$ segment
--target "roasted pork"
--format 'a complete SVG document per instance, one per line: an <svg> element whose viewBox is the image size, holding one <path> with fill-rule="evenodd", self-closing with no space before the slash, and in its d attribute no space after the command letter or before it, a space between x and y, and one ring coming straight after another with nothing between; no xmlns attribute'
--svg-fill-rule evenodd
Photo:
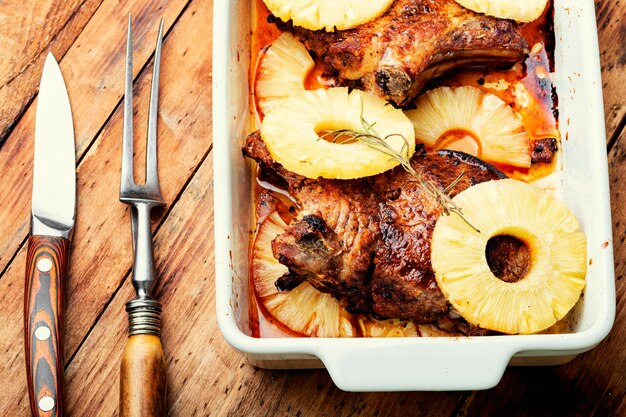
<svg viewBox="0 0 626 417"><path fill-rule="evenodd" d="M471 326L454 312L437 285L430 261L430 242L435 223L443 209L420 184L418 179L399 167L376 176L351 180L309 179L288 171L272 158L259 133L255 132L248 137L244 150L245 155L256 160L260 164L262 176L284 186L297 203L297 216L285 231L273 241L273 252L277 260L289 268L289 274L279 280L278 285L288 289L305 280L321 291L333 294L349 312L368 314L377 318L395 318L410 319L422 324L432 323L443 329L468 334L481 334L482 330ZM429 154L419 151L412 157L411 164L423 179L444 190L460 177L462 177L450 191L453 196L473 184L505 177L500 171L476 158L459 152L445 151ZM267 204L267 200L261 199L261 204Z"/></svg>
<svg viewBox="0 0 626 417"><path fill-rule="evenodd" d="M389 10L378 19L353 29L333 32L311 31L273 18L280 29L289 31L323 62L327 74L335 76L341 85L355 86L374 93L398 106L406 106L424 89L427 81L459 68L509 67L518 62L522 62L528 52L528 45L521 33L519 24L513 21L491 17L476 13L459 5L453 0L396 0Z"/></svg>

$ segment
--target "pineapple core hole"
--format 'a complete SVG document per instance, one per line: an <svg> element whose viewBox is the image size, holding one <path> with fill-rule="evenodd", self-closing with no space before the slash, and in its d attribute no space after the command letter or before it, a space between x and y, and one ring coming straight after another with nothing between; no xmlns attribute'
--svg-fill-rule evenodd
<svg viewBox="0 0 626 417"><path fill-rule="evenodd" d="M486 259L492 273L501 280L510 283L518 282L526 276L530 268L531 262L531 252L525 241L509 235L498 235L489 239L486 248Z"/></svg>
<svg viewBox="0 0 626 417"><path fill-rule="evenodd" d="M439 137L435 146L436 149L447 149L464 152L474 156L480 157L481 151L480 140L470 132L462 129L454 129L446 132Z"/></svg>
<svg viewBox="0 0 626 417"><path fill-rule="evenodd" d="M322 126L318 126L315 130L317 134L320 139L325 140L331 143L340 144L350 144L358 142L358 139L355 138L353 134L345 133L341 133L341 131L346 130L353 131L352 127L345 126L331 125L327 125Z"/></svg>

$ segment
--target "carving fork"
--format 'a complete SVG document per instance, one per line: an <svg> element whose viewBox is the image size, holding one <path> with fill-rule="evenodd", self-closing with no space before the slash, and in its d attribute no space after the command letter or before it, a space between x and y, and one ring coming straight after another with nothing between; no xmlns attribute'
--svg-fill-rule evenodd
<svg viewBox="0 0 626 417"><path fill-rule="evenodd" d="M162 44L163 20L161 20L155 52L149 111L146 159L146 180L144 185L138 185L134 182L133 167L133 123L132 86L133 80L132 57L132 37L131 16L129 16L128 27L124 107L123 149L120 191L120 201L131 206L131 211L134 257L132 276L132 283L138 296L126 304L126 309L129 319L129 336L122 360L120 379L120 417L158 417L166 415L166 369L161 339L160 303L153 298L152 291L155 278L154 260L150 222L150 212L153 207L164 205L159 185L157 159L157 115L160 63Z"/></svg>

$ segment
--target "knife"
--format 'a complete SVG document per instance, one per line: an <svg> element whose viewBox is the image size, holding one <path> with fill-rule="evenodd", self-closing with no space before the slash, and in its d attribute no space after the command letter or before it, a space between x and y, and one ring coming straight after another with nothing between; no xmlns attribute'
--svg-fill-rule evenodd
<svg viewBox="0 0 626 417"><path fill-rule="evenodd" d="M63 417L63 301L65 281L68 272L70 240L75 218L76 178L74 132L69 98L59 66L53 55L48 53L41 78L36 113L32 201L31 232L28 243L24 311L25 354L31 411L33 416Z"/></svg>

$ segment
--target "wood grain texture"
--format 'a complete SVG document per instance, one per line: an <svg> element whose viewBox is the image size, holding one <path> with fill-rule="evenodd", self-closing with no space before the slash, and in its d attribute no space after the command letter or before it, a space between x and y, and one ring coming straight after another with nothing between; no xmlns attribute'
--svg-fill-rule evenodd
<svg viewBox="0 0 626 417"><path fill-rule="evenodd" d="M20 0L8 0L0 3L0 19L3 29L0 34L0 51L20 51L20 53L0 53L0 145L8 134L37 92L42 68L48 51L52 51L58 59L63 57L85 26L103 0L68 0L63 2L47 0L25 2Z"/></svg>
<svg viewBox="0 0 626 417"><path fill-rule="evenodd" d="M69 261L70 243L68 239L46 236L31 236L28 241L28 250L26 260L26 272L24 306L24 336L25 358L30 404L33 416L54 417L63 415L63 371L64 367L63 346L63 319L64 291ZM42 409L38 405L40 400L45 397L50 397L54 402L52 409Z"/></svg>
<svg viewBox="0 0 626 417"><path fill-rule="evenodd" d="M626 359L624 351L626 320L624 270L626 263L624 206L626 139L620 124L626 92L622 59L624 35L620 35L626 3L620 0L597 1L609 137L618 138L610 152L618 298L616 324L609 337L596 348L564 366L543 368L508 368L501 383L493 390L471 393L344 393L334 386L326 370L298 371L267 371L253 367L224 341L215 322L213 240L213 186L211 146L211 0L157 2L104 0L67 51L61 65L68 82L73 107L79 107L76 123L79 154L77 226L73 256L68 287L66 354L66 416L118 416L119 366L127 339L125 302L134 296L129 274L132 260L127 210L117 202L121 137L120 97L123 91L123 59L126 11L134 9L135 45L137 155L142 156L151 66L149 62L160 14L166 15L166 26L173 26L164 43L159 128L160 172L164 195L169 204L154 220L157 279L156 294L163 305L163 343L167 368L168 416L385 416L463 417L476 416L548 416L623 417L626 413ZM30 416L25 378L21 327L21 311L28 217L34 112L31 105L16 126L0 150L0 196L0 236L0 305L0 350L3 359L0 381L6 381L0 403L0 416Z"/></svg>
<svg viewBox="0 0 626 417"><path fill-rule="evenodd" d="M50 42L79 8L85 0L68 0L62 4L51 0L44 0L36 2L24 2L17 0L10 0L0 3L0 13L2 17L4 29L0 35L0 42L3 46L21 49L22 53L18 54L1 54L0 59L0 85L4 86L25 70L40 53L47 49Z"/></svg>
<svg viewBox="0 0 626 417"><path fill-rule="evenodd" d="M134 14L136 27L134 34L134 75L138 73L152 55L160 18L164 16L166 32L189 0L128 1L104 0L60 62L72 107L74 124L77 159L83 158L87 148L93 144L100 131L119 103L124 91L125 38L128 13ZM32 179L33 135L36 103L34 99L0 149L0 170L3 174L0 189L6 211L0 226L0 235L8 237L0 240L0 271L4 269L11 258L18 250L28 233L29 217L22 215L28 212Z"/></svg>
<svg viewBox="0 0 626 417"><path fill-rule="evenodd" d="M607 141L618 136L626 121L626 97L624 93L624 86L626 82L626 5L623 0L596 0L596 11L599 36L600 56L602 68L602 76L607 135Z"/></svg>
<svg viewBox="0 0 626 417"><path fill-rule="evenodd" d="M120 389L119 412L120 417L164 417L166 413L166 367L162 344L159 336L144 334L129 336L123 355L120 370Z"/></svg>
<svg viewBox="0 0 626 417"><path fill-rule="evenodd" d="M119 91L115 91L116 99L95 108L93 96L86 93L82 98L82 122L99 117L109 122L102 130L93 126L94 141L89 148L85 143L82 148L83 156L77 172L77 220L73 245L82 256L72 257L67 292L67 323L65 345L66 358L70 358L115 292L132 262L129 216L126 207L118 201L122 129L122 109L118 107L123 90L125 41L127 9L119 7L117 1L102 5L98 11L108 15L100 17L100 25L106 25L106 18L123 21L118 28L120 38L118 68L106 74L107 78L119 80ZM204 123L198 123L210 113L210 101L202 94L210 76L210 62L207 55L190 54L189 67L182 58L194 45L194 40L173 30L165 39L161 69L161 83L159 126L159 148L161 159L165 155L168 164L161 161L160 168L162 193L168 202L173 202L210 146ZM2 374L3 379L17 381L4 388L4 400L0 402L0 415L19 415L28 409L24 364L23 347L14 341L22 339L21 326L15 326L21 319L21 306L15 302L23 297L23 280L25 251L22 246L0 280L0 348L8 366ZM0 240L1 247L9 240L18 248L28 232L31 174L26 167L32 162L31 126L20 127L21 137L6 142L0 150L3 197L1 229L6 231L8 239ZM147 61L153 48L161 15L166 13L169 27L176 21L176 15L187 5L182 2L171 1L162 6L147 7L145 2L128 3L129 7L145 7L135 14L136 30L135 42L144 42L135 49L136 71L142 70L141 60ZM145 154L145 125L147 118L151 66L143 66L144 71L135 83L136 129L143 136L136 143L136 153ZM73 81L65 80L68 85L89 80L88 71L70 76ZM7 262L13 258L8 249L0 249L2 260ZM195 24L210 33L209 28L196 19ZM81 125L74 111L77 136ZM22 185L17 172L27 177ZM99 60L111 59L104 51ZM109 49L112 37L105 40ZM16 187L12 190L6 186L12 183ZM168 212L166 208L155 221ZM31 148L28 152L23 151L24 146Z"/></svg>

